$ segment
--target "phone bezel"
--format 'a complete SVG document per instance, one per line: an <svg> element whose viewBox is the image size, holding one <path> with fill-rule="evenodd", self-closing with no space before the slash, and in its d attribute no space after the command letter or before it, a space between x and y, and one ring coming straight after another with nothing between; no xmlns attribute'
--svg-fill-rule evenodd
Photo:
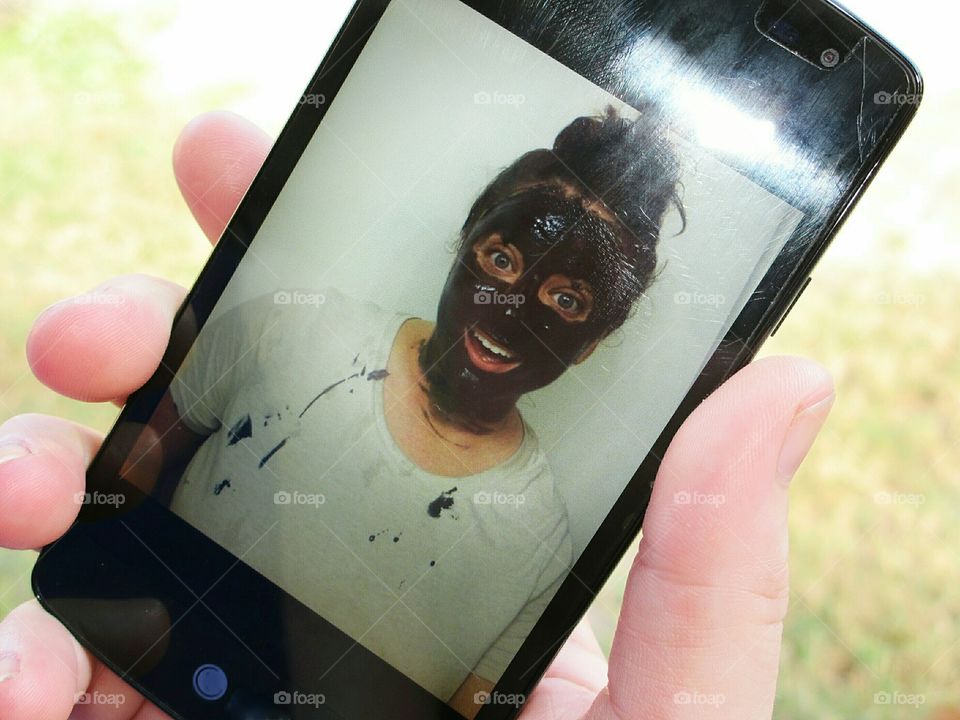
<svg viewBox="0 0 960 720"><path fill-rule="evenodd" d="M526 696L545 671L555 652L573 629L640 530L659 461L680 424L707 395L753 358L763 341L777 327L808 280L811 271L916 113L916 106L902 108L868 160L852 180L815 237L795 257L785 258L786 250L778 256L758 289L770 286L771 276L777 280L774 294L750 302L737 317L729 333L713 355L577 561L571 573L498 684L498 692ZM316 107L301 104L292 114L175 317L171 346L156 374L130 398L89 469L88 477L117 471L119 460L130 450L117 441L115 430L124 422L147 422L189 347L190 337L205 322L323 117L390 0L358 0L304 93L325 94L327 105ZM922 95L922 80L916 68L895 48L845 10L819 0L835 8L901 64L915 95ZM489 705L477 716L481 720L512 717L516 712L514 708ZM138 687L148 698L177 718L176 710L146 688ZM40 574L34 573L34 593L49 610L54 611L45 600ZM197 329L186 330L183 316L188 312L196 319ZM115 671L109 658L92 646L90 650ZM467 5L483 13L484 2L468 1ZM70 541L69 533L57 543Z"/></svg>

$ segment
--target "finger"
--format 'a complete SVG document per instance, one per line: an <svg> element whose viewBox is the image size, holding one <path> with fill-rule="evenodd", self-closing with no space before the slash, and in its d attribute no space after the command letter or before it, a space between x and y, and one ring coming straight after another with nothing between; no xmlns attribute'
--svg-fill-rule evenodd
<svg viewBox="0 0 960 720"><path fill-rule="evenodd" d="M62 625L40 607L38 603L32 601L18 607L0 623L0 716L6 720L62 720L69 716L78 695L86 690L92 677L94 666L90 657Z"/></svg>
<svg viewBox="0 0 960 720"><path fill-rule="evenodd" d="M93 667L91 680L86 690L77 700L77 706L69 720L129 720L140 715L146 703L144 698L112 671L94 658L90 658Z"/></svg>
<svg viewBox="0 0 960 720"><path fill-rule="evenodd" d="M82 295L56 303L44 311L35 322L27 341L27 359L36 377L50 388L68 397L91 402L101 402L124 398L147 381L157 368L165 350L174 316L186 292L174 283L144 275L128 275L115 278Z"/></svg>
<svg viewBox="0 0 960 720"><path fill-rule="evenodd" d="M596 694L606 683L607 662L588 620L584 618L573 631L545 674L544 680L554 679L579 686Z"/></svg>
<svg viewBox="0 0 960 720"><path fill-rule="evenodd" d="M191 121L182 131L174 147L173 156L174 171L180 190L197 222L211 241L218 239L270 150L272 141L266 133L247 120L235 114L221 111L204 114Z"/></svg>
<svg viewBox="0 0 960 720"><path fill-rule="evenodd" d="M165 713L149 702L144 702L138 713L134 716L133 720L170 720L170 716Z"/></svg>
<svg viewBox="0 0 960 720"><path fill-rule="evenodd" d="M0 519L0 546L19 549L40 547L60 537L76 519L85 485L85 470L102 440L99 433L63 419L37 414L15 416L0 425L0 505L3 509Z"/></svg>
<svg viewBox="0 0 960 720"><path fill-rule="evenodd" d="M826 371L812 362L793 358L770 358L747 366L702 404L685 422L663 459L645 521L639 554L631 571L610 660L609 684L589 712L588 718L667 718L770 719L775 692L782 626L788 599L787 546L787 490L790 477L811 445L833 402L833 385Z"/></svg>
<svg viewBox="0 0 960 720"><path fill-rule="evenodd" d="M128 720L136 715L140 717L145 704L143 697L85 650L65 628L35 602L31 601L17 608L0 623L0 717L9 720L54 718L60 720L69 716L73 720ZM157 718L166 716L158 713Z"/></svg>
<svg viewBox="0 0 960 720"><path fill-rule="evenodd" d="M55 304L39 317L28 340L28 358L36 376L51 388L67 396L93 402L121 399L145 382L156 369L167 342L172 318L186 291L175 284L141 275L131 275L112 280L81 296ZM184 127L172 153L177 182L195 218L211 240L219 236L270 149L270 137L234 113L219 112L202 115Z"/></svg>
<svg viewBox="0 0 960 720"><path fill-rule="evenodd" d="M525 704L522 716L523 720L573 720L580 717L590 706L597 694L606 683L607 667L605 658L588 621L584 618L574 630Z"/></svg>

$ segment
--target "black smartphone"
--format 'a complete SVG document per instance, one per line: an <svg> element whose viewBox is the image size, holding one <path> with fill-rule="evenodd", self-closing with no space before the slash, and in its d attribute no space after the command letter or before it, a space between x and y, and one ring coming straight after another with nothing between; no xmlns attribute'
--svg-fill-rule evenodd
<svg viewBox="0 0 960 720"><path fill-rule="evenodd" d="M813 266L913 116L921 97L921 78L905 57L856 18L825 0L514 0L358 0L176 317L167 351L154 376L129 399L91 467L79 519L62 539L43 549L32 578L39 601L108 666L174 718L512 718L639 530L660 459L683 419L726 378L749 361L807 286Z"/></svg>

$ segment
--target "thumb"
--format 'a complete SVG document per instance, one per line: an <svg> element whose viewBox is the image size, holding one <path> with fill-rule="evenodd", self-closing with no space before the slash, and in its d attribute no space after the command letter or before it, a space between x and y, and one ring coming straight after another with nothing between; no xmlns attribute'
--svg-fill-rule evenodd
<svg viewBox="0 0 960 720"><path fill-rule="evenodd" d="M787 495L789 481L813 442L833 403L833 384L827 372L815 363L797 358L769 358L746 367L706 400L684 423L663 459L644 523L643 539L630 575L610 660L608 688L598 696L587 717L593 720L648 718L770 719L775 694L783 620L788 604Z"/></svg>

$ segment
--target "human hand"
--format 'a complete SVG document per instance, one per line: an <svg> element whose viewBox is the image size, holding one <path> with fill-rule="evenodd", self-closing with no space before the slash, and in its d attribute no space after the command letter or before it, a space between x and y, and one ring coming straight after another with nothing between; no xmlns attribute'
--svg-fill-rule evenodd
<svg viewBox="0 0 960 720"><path fill-rule="evenodd" d="M576 630L524 708L525 720L680 718L755 719L772 716L782 625L788 599L786 515L788 482L830 408L833 386L824 369L804 359L778 358L756 362L736 375L690 415L664 458L645 520L644 537L629 580L609 666L585 623ZM138 275L113 279L90 292L122 295L122 304L59 302L40 315L26 345L31 367L41 381L64 396L92 402L121 402L152 375L166 346L173 317L186 291L162 279ZM119 697L117 704L79 706L74 717L90 720L152 720L168 717L85 651L72 635L33 601L16 608L0 625L0 716L7 720L62 720L72 714L79 693ZM86 468L103 438L96 432L56 417L22 414L0 425L0 546L21 549L39 547L61 536L77 516ZM224 112L201 116L185 128L173 151L177 182L198 224L215 242L269 150L270 138L242 119Z"/></svg>
<svg viewBox="0 0 960 720"><path fill-rule="evenodd" d="M783 623L789 599L787 516L788 484L833 406L833 381L822 367L800 358L779 357L759 360L737 373L693 412L673 440L661 464L645 518L643 536L628 579L609 664L585 623L576 629L529 700L522 715L523 720L687 720L770 720L774 706Z"/></svg>

